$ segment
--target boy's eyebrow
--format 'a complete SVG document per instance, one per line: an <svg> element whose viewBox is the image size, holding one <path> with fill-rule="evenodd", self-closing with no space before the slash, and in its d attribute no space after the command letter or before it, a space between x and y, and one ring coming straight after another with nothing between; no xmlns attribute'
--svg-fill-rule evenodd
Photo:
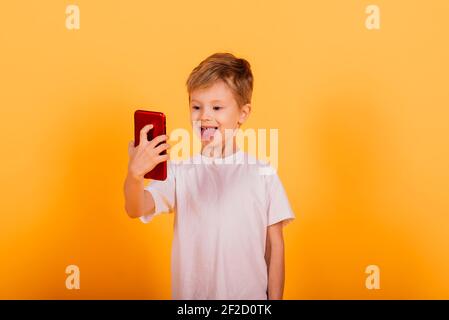
<svg viewBox="0 0 449 320"><path fill-rule="evenodd" d="M215 100L210 101L211 104L218 103L222 103L222 100L217 99ZM194 103L200 103L201 105L201 102L197 100L193 99L189 102Z"/></svg>

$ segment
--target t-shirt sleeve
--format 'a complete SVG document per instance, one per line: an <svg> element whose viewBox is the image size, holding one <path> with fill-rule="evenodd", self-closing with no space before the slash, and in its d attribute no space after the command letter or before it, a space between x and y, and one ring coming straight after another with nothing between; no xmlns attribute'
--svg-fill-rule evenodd
<svg viewBox="0 0 449 320"><path fill-rule="evenodd" d="M277 173L273 170L272 174L266 175L267 182L268 200L268 226L283 221L283 226L284 226L293 220L295 217L286 194L285 190L279 177Z"/></svg>
<svg viewBox="0 0 449 320"><path fill-rule="evenodd" d="M163 181L155 180L150 182L144 189L145 191L150 192L153 197L155 205L155 209L154 213L146 215L140 217L140 219L143 223L147 223L151 221L154 217L162 213L168 213L173 211L175 207L175 169L174 164L170 161L168 161L167 166L167 179Z"/></svg>

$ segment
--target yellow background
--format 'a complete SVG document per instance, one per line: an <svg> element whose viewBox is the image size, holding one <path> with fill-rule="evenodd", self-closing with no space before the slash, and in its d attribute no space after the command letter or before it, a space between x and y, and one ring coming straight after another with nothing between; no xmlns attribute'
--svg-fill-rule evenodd
<svg viewBox="0 0 449 320"><path fill-rule="evenodd" d="M99 298L170 298L170 255L173 215L162 216L147 225L128 218L124 210L123 183L127 167L127 144L133 137L133 111L138 108L165 111L169 131L182 127L189 128L187 98L184 83L190 71L207 55L225 50L250 60L255 77L253 111L246 128L279 128L279 173L298 219L285 228L286 252L285 299L386 298L449 298L449 90L448 1L348 1L98 1L11 1L3 3L0 13L1 192L0 241L0 298L56 298L60 299ZM80 6L81 30L70 31L65 28L65 6L73 3ZM381 11L381 30L365 29L366 5L377 4ZM380 266L380 290L365 289L365 266L372 264ZM65 268L72 263L80 267L81 290L67 290Z"/></svg>

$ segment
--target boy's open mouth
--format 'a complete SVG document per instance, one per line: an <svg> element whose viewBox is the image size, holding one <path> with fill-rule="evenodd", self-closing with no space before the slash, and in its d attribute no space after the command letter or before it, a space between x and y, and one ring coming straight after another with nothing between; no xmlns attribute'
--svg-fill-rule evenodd
<svg viewBox="0 0 449 320"><path fill-rule="evenodd" d="M201 126L201 140L205 140L209 141L209 140L213 139L215 133L218 128L219 127L209 126Z"/></svg>

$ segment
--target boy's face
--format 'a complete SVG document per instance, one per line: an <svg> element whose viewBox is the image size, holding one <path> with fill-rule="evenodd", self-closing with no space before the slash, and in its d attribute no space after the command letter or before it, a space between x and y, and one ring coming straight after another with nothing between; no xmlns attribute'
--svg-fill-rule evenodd
<svg viewBox="0 0 449 320"><path fill-rule="evenodd" d="M194 131L201 136L202 147L221 144L223 146L230 141L225 141L225 133L229 135L230 130L238 129L241 124L249 117L250 108L249 104L239 107L232 91L224 81L218 81L206 88L197 89L191 92L190 97L190 108L191 120L195 126ZM199 127L201 125L201 132Z"/></svg>

